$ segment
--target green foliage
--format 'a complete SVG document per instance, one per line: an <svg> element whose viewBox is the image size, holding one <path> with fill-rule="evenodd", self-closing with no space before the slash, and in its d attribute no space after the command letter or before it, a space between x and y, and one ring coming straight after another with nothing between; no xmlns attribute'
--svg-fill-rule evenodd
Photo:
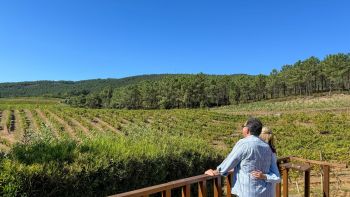
<svg viewBox="0 0 350 197"><path fill-rule="evenodd" d="M144 75L120 79L90 80L74 82L64 81L47 81L12 83L4 83L0 84L0 97L41 96L63 98L65 103L77 107L95 108L156 109L185 108L201 108L245 103L269 99L283 98L291 96L309 96L314 94L330 92L329 94L335 91L346 93L350 92L350 54L340 53L328 55L322 60L312 56L304 60L299 60L291 65L285 65L279 70L273 69L268 76L260 74L256 76L244 75L206 75L202 73L194 75L179 74L175 75Z"/></svg>
<svg viewBox="0 0 350 197"><path fill-rule="evenodd" d="M256 114L263 113L267 114L284 112L290 112L310 110L328 110L340 108L345 108L350 107L350 96L341 94L335 94L331 96L324 96L314 97L312 96L300 98L289 98L282 100L280 99L263 101L227 106L211 109L214 111L222 113L233 113L244 114L254 113Z"/></svg>
<svg viewBox="0 0 350 197"><path fill-rule="evenodd" d="M89 101L80 95L69 98L66 102L74 106L98 108L102 106L106 108L149 109L192 108L220 106L232 104L237 104L270 99L281 98L292 96L308 96L319 93L337 91L350 92L350 55L340 53L326 56L323 61L315 57L311 57L303 61L299 60L294 65L284 65L280 71L275 69L267 76L261 74L256 76L240 75L221 76L200 74L194 75L170 75L159 80L155 81L141 81L137 83L114 89L117 93L110 97L106 96L102 91L98 97L94 97L94 101ZM103 100L101 105L97 100Z"/></svg>
<svg viewBox="0 0 350 197"><path fill-rule="evenodd" d="M140 82L145 80L154 81L161 79L168 75L158 75L143 75L123 78L121 79L100 79L77 81L37 81L29 82L7 83L0 83L0 98L3 97L7 98L10 97L45 97L66 98L70 96L85 95L92 93L98 93L102 90L108 87L113 88L117 88L122 87Z"/></svg>
<svg viewBox="0 0 350 197"><path fill-rule="evenodd" d="M257 115L264 124L272 129L276 137L277 153L279 157L293 155L309 159L319 159L321 153L324 160L339 162L349 164L350 118L348 110L350 101L350 95L334 95L330 97L322 97L299 99L275 102L265 101L211 109L134 110L72 108L61 104L21 102L17 104L9 102L0 103L0 111L7 113L12 110L18 110L20 115L25 116L27 111L31 112L33 116L22 138L16 139L19 143L12 145L7 141L4 135L0 136L1 144L9 147L9 152L0 154L0 196L103 196L131 190L203 173L208 168L215 168L222 160L241 136L241 126L250 115ZM67 125L71 126L76 137L71 139L64 125L55 119L50 112L61 118ZM88 129L87 133L81 132L81 128L72 122L72 118ZM49 124L38 115L37 110L47 116ZM42 127L38 130L33 129L33 121ZM99 123L96 119L102 120L110 125L109 127ZM54 129L59 130L58 135L54 135ZM106 91L106 95L115 95L110 92ZM99 125L100 129L93 127Z"/></svg>
<svg viewBox="0 0 350 197"><path fill-rule="evenodd" d="M217 165L224 157L218 154L203 141L198 139L190 139L178 136L167 136L153 130L141 127L130 128L133 132L127 137L119 137L112 135L108 135L98 138L87 139L80 143L70 140L50 140L43 138L34 137L30 144L18 144L14 146L9 154L0 161L0 196L7 196L103 196L161 183L202 173L206 168Z"/></svg>
<svg viewBox="0 0 350 197"><path fill-rule="evenodd" d="M200 73L196 75L176 75L163 77L162 79L155 81L146 81L107 91L103 90L99 94L79 95L73 96L65 100L66 103L76 107L99 108L109 108L144 109L160 109L183 108L200 108L225 105L229 104L229 85L232 78L221 76L211 76Z"/></svg>

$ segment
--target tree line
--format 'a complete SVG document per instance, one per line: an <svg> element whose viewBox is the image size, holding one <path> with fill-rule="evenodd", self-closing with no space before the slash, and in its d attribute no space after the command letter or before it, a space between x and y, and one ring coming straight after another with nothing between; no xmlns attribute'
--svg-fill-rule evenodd
<svg viewBox="0 0 350 197"><path fill-rule="evenodd" d="M161 79L168 75L164 74L156 75L142 75L129 77L118 79L96 79L77 81L34 81L24 82L4 83L0 83L0 98L13 97L44 97L63 98L67 98L75 95L91 93L96 93L100 92L103 88L109 87L113 88L113 89L138 83L145 80L151 81L155 81Z"/></svg>
<svg viewBox="0 0 350 197"><path fill-rule="evenodd" d="M313 56L304 60L300 60L293 64L289 65L285 65L279 70L273 69L269 75L258 75L254 76L250 75L208 75L201 73L194 75L167 75L157 80L142 80L137 83L117 88L108 87L98 92L91 93L88 91L82 91L68 97L65 102L73 106L95 108L157 109L212 107L278 98L293 96L311 95L316 93L338 91L350 91L350 54L340 53L328 55L322 60Z"/></svg>

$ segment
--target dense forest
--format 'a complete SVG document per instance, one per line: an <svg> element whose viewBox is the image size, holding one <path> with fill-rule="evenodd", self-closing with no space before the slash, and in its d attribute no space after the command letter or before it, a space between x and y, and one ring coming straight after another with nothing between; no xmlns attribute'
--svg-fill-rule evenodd
<svg viewBox="0 0 350 197"><path fill-rule="evenodd" d="M350 54L340 53L326 56L322 61L316 57L311 57L302 61L298 61L291 65L285 65L279 70L273 69L269 75L259 75L255 76L247 75L206 75L201 73L196 75L186 75L166 76L156 81L145 80L134 84L117 88L105 88L100 93L82 94L68 98L66 102L74 106L98 108L125 108L129 109L186 108L209 107L233 104L299 95L311 95L316 93L338 91L350 92Z"/></svg>
<svg viewBox="0 0 350 197"><path fill-rule="evenodd" d="M134 84L145 80L149 81L158 80L168 75L164 74L158 75L154 74L155 75L143 75L123 78L121 79L98 79L78 81L34 81L28 82L6 83L0 83L0 98L9 97L43 97L66 98L76 95L100 92L103 88L116 88Z"/></svg>
<svg viewBox="0 0 350 197"><path fill-rule="evenodd" d="M311 95L316 93L338 91L350 92L350 54L339 53L337 54L327 55L323 60L313 57L297 62L291 65L285 65L279 70L273 69L269 75L264 75L260 74L255 76L242 74L238 75L207 75L202 73L194 75L156 75L142 76L131 78L133 80L117 79L104 81L110 85L108 85L91 80L89 84L84 86L79 86L75 85L84 82L69 82L75 84L74 88L68 88L64 87L58 94L56 88L50 87L56 90L45 94L65 98L65 102L73 106L95 108L125 108L129 109L188 108L209 107L233 104L299 95ZM4 85L0 85L0 96L7 96L12 94L6 93L2 90ZM17 96L32 96L33 92L28 92L31 94L23 94Z"/></svg>

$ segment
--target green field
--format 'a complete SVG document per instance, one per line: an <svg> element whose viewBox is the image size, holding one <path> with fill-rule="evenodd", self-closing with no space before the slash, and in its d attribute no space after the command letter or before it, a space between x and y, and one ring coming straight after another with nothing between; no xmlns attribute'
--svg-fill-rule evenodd
<svg viewBox="0 0 350 197"><path fill-rule="evenodd" d="M276 135L278 156L294 155L310 159L321 159L350 164L350 118L349 114L350 104L350 96L335 95L330 97L307 98L273 102L261 102L210 109L146 110L125 110L73 108L62 104L57 100L29 99L0 99L1 124L0 133L0 148L3 153L1 157L0 182L0 195L9 195L64 196L74 192L77 196L88 195L102 196L107 195L203 173L206 168L214 167L225 157L237 140L241 138L241 126L250 115L258 116L265 125L271 128Z"/></svg>

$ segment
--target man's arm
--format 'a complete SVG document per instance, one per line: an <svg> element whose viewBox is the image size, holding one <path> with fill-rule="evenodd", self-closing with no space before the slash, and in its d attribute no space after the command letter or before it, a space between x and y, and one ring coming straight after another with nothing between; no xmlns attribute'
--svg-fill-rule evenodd
<svg viewBox="0 0 350 197"><path fill-rule="evenodd" d="M260 170L250 172L252 173L250 174L257 179L262 179L267 181L265 182L278 183L280 182L280 174L277 165L277 159L275 155L276 154L273 154L271 160L271 166L270 164L269 172L267 174L263 174L263 172L259 171Z"/></svg>
<svg viewBox="0 0 350 197"><path fill-rule="evenodd" d="M241 161L244 153L245 147L245 145L241 140L237 142L230 153L225 159L217 168L216 170L218 174L225 176L227 175L228 171L232 170L235 166L237 166L240 161Z"/></svg>

